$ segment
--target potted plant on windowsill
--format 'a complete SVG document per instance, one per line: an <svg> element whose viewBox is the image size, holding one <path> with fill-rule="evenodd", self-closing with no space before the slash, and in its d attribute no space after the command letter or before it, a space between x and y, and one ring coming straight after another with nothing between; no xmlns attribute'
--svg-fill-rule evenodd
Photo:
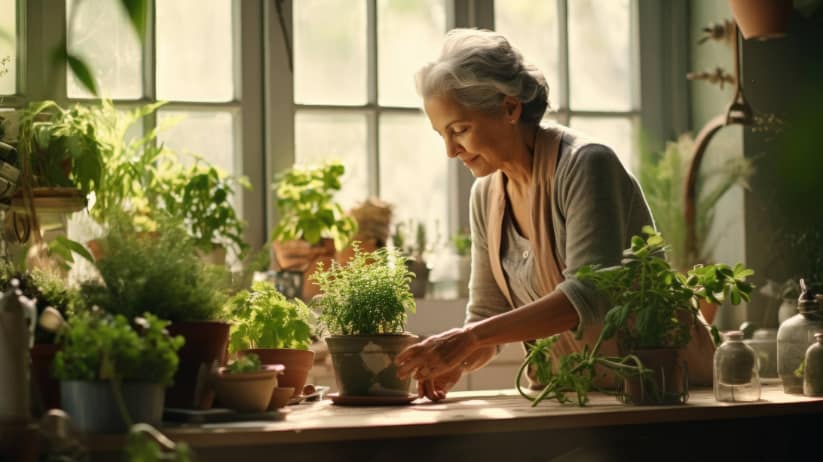
<svg viewBox="0 0 823 462"><path fill-rule="evenodd" d="M407 224L399 223L395 226L395 231L392 235L392 245L396 249L405 257L406 265L409 270L414 276L410 284L410 290L415 298L425 298L431 270L425 258L430 249L428 241L428 234L425 225L421 222L416 223L410 219ZM409 230L414 230L415 234L413 243L407 236L406 224Z"/></svg>
<svg viewBox="0 0 823 462"><path fill-rule="evenodd" d="M340 205L333 200L333 194L341 189L340 178L345 172L344 166L339 162L329 162L316 166L296 166L279 173L275 178L273 186L277 197L277 207L280 217L272 236L276 262L279 270L303 273L302 297L304 301L310 300L317 292L314 286L306 283L316 270L317 263L322 262L327 267L334 258L336 250L341 250L346 247L357 229L355 220L345 215Z"/></svg>
<svg viewBox="0 0 823 462"><path fill-rule="evenodd" d="M164 388L171 383L178 365L178 352L184 341L181 337L171 337L166 330L168 323L148 313L134 320L134 328L124 316L112 316L100 310L91 310L74 316L61 329L59 337L62 348L55 357L55 374L61 381L61 394L63 407L83 432L124 432L135 421L157 425L161 423L164 400Z"/></svg>
<svg viewBox="0 0 823 462"><path fill-rule="evenodd" d="M606 315L601 335L595 345L562 358L559 364L553 364L548 352L557 338L552 337L538 341L524 362L518 375L518 390L520 376L530 364L536 368L538 381L546 386L535 398L522 393L536 404L546 398L568 403L567 393L576 392L581 405L586 404L588 391L593 390L594 366L602 366L613 371L625 381L619 396L627 402L639 404L683 403L687 396L687 367L678 355L691 339L691 331L697 322L698 300L705 299L717 304L725 297L735 304L748 299L753 286L745 281L753 272L739 264L733 268L723 264L697 265L685 275L673 269L665 259L666 245L661 236L649 227L645 227L646 239L634 235L630 248L623 252L621 265L603 268L588 265L581 268L576 275L578 279L592 283L608 300L611 308ZM624 357L608 357L599 353L602 342L616 336Z"/></svg>
<svg viewBox="0 0 823 462"><path fill-rule="evenodd" d="M80 288L89 306L95 304L113 313L129 317L146 310L173 323L168 328L174 335L181 335L187 340L180 353L181 363L172 387L166 392L169 407L208 409L214 397L208 385L209 375L215 363L219 366L225 364L230 325L223 321L222 309L230 281L225 266L204 264L197 255L195 243L178 219L158 214L153 217L157 223L157 230L151 235L142 234L129 217L124 215L111 215L108 220L107 234L99 242L106 256L95 264L100 276L99 280L86 281Z"/></svg>
<svg viewBox="0 0 823 462"><path fill-rule="evenodd" d="M35 227L50 240L51 235L64 234L67 215L85 208L88 194L98 187L104 174L103 151L96 134L94 117L89 108L76 104L66 110L53 101L32 102L21 112L17 143L21 169L20 186L16 195L12 200L12 211L19 216L17 222L25 221L25 226L31 228Z"/></svg>
<svg viewBox="0 0 823 462"><path fill-rule="evenodd" d="M408 285L411 274L406 268L403 257L396 250L382 249L372 252L364 252L354 242L352 259L344 265L334 262L329 269L322 268L312 276L312 281L319 286L321 293L314 302L321 310L321 321L331 335L325 339L331 355L340 397L369 397L408 402L410 379L401 380L397 377L394 359L399 352L416 341L417 337L404 331L407 312L415 312L415 302Z"/></svg>
<svg viewBox="0 0 823 462"><path fill-rule="evenodd" d="M280 387L293 387L292 397L301 394L314 360L314 352L308 349L312 341L313 315L307 306L299 299L289 300L269 282L261 281L253 283L250 291L242 291L233 296L226 305L226 310L233 325L230 340L230 350L243 356L254 354L265 364L273 365L278 363L286 367L278 382Z"/></svg>
<svg viewBox="0 0 823 462"><path fill-rule="evenodd" d="M278 374L283 373L284 365L269 365L261 364L260 358L254 354L249 354L239 358L231 363L226 367L219 368L213 380L217 398L223 406L241 412L262 412L269 408L273 393L278 384Z"/></svg>

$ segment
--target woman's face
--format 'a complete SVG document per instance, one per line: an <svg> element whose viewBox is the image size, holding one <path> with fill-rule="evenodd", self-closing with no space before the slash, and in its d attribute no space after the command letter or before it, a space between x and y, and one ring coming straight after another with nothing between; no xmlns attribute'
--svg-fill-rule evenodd
<svg viewBox="0 0 823 462"><path fill-rule="evenodd" d="M516 119L504 109L494 114L468 109L447 96L433 96L424 100L424 107L433 128L444 140L448 158L459 158L475 177L482 177L498 171L508 158L512 145Z"/></svg>

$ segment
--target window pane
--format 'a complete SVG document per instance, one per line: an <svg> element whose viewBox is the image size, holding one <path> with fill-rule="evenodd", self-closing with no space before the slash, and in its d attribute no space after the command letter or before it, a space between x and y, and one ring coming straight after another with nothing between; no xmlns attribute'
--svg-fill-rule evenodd
<svg viewBox="0 0 823 462"><path fill-rule="evenodd" d="M432 129L428 119L422 115L406 115L386 114L380 118L380 198L395 205L393 223L409 220L426 223L430 244L439 233L442 245L448 223L448 207L447 160L443 142Z"/></svg>
<svg viewBox="0 0 823 462"><path fill-rule="evenodd" d="M73 18L67 20L68 34L68 44L70 51L82 57L91 68L101 96L119 99L139 99L142 95L142 78L141 71L142 53L139 39L125 13L119 1L113 0L86 1L66 0L67 18ZM72 98L93 98L72 72L67 72L67 95Z"/></svg>
<svg viewBox="0 0 823 462"><path fill-rule="evenodd" d="M576 0L568 2L569 57L571 104L572 109L605 110L631 110L630 90L631 56L629 47L630 29L630 0Z"/></svg>
<svg viewBox="0 0 823 462"><path fill-rule="evenodd" d="M414 74L424 64L436 58L439 53L445 32L445 0L423 0L412 2L405 0L379 0L378 5L378 47L379 101L380 105L418 107L422 104L414 86Z"/></svg>
<svg viewBox="0 0 823 462"><path fill-rule="evenodd" d="M234 162L235 144L234 117L232 113L227 111L201 111L195 112L167 110L158 111L158 123L161 128L158 138L170 148L181 154L188 153L199 155L229 174L235 173ZM187 156L183 155L181 159L187 163Z"/></svg>
<svg viewBox="0 0 823 462"><path fill-rule="evenodd" d="M590 138L595 141L605 144L614 150L627 170L634 172L634 153L632 125L632 121L627 118L622 118L572 117L570 120L571 127L582 132Z"/></svg>
<svg viewBox="0 0 823 462"><path fill-rule="evenodd" d="M232 0L175 0L156 2L157 86L158 99L181 101L229 101L234 99L233 63L235 59L233 51L234 37L232 26Z"/></svg>
<svg viewBox="0 0 823 462"><path fill-rule="evenodd" d="M294 34L294 93L296 102L307 104L327 104L358 105L367 103L366 21L366 2L346 0L301 0L293 4Z"/></svg>
<svg viewBox="0 0 823 462"><path fill-rule="evenodd" d="M16 93L16 59L17 55L16 50L16 15L15 0L0 0L0 94L8 95Z"/></svg>
<svg viewBox="0 0 823 462"><path fill-rule="evenodd" d="M368 197L367 132L367 121L365 115L353 113L325 113L298 111L295 116L295 125L296 163L305 165L319 163L334 159L342 161L346 170L341 180L342 187L336 198L345 210Z"/></svg>
<svg viewBox="0 0 823 462"><path fill-rule="evenodd" d="M553 1L536 2L532 0L508 0L495 2L495 28L509 39L511 43L521 51L527 61L535 65L545 76L549 85L549 97L551 107L556 107L557 96L553 91L559 90L559 66L558 62L559 44L557 13L557 2Z"/></svg>

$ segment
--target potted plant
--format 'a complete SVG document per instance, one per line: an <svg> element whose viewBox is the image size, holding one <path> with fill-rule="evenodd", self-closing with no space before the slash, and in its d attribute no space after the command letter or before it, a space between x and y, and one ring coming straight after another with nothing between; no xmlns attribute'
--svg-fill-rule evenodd
<svg viewBox="0 0 823 462"><path fill-rule="evenodd" d="M762 40L784 36L787 31L793 5L792 0L728 0L733 15L745 39L757 38Z"/></svg>
<svg viewBox="0 0 823 462"><path fill-rule="evenodd" d="M193 163L181 162L177 153L157 141L158 131L154 130L139 138L129 138L129 130L166 103L147 104L125 112L119 110L108 100L104 99L100 105L89 108L94 118L97 137L102 145L106 173L95 193L95 199L90 208L90 215L101 224L105 224L109 213L127 210L133 214L135 224L150 232L157 226L151 217L152 213L161 210L183 221L189 233L194 239L198 249L211 263L224 264L227 247L242 259L248 246L243 239L245 224L237 215L232 201L238 188L250 188L247 178L227 175L200 157L192 154ZM99 247L94 241L90 246L100 257Z"/></svg>
<svg viewBox="0 0 823 462"><path fill-rule="evenodd" d="M686 230L684 206L684 196L690 156L693 151L694 140L689 135L683 134L675 141L668 141L662 154L648 149L641 149L640 165L638 178L653 214L657 226L666 236L669 243L668 258L674 268L684 272L696 264L709 261L709 257L714 251L716 244L709 239L710 231L715 226L715 213L718 202L735 186L748 187L748 180L754 172L753 160L745 158L733 158L708 172L701 172L697 187L699 192L696 222L698 256L688 255L686 247ZM710 325L713 321L718 306L703 300L700 307L704 317Z"/></svg>
<svg viewBox="0 0 823 462"><path fill-rule="evenodd" d="M27 226L38 229L50 240L51 235L65 234L66 215L85 208L87 195L96 189L105 173L101 145L96 135L94 117L87 107L77 104L65 109L53 101L32 102L21 112L17 143L21 169L20 186L17 194L12 201L12 210L19 215L27 216Z"/></svg>
<svg viewBox="0 0 823 462"><path fill-rule="evenodd" d="M169 329L174 335L181 335L187 340L180 353L181 363L173 385L166 394L169 407L198 408L210 408L213 395L207 387L208 377L214 363L225 364L230 325L220 319L228 288L229 278L225 266L204 264L197 255L195 242L178 219L157 214L157 230L151 236L140 232L130 217L123 215L110 215L107 233L99 242L107 257L96 262L100 278L82 283L81 290L88 304L95 304L111 312L129 317L146 310L172 322Z"/></svg>
<svg viewBox="0 0 823 462"><path fill-rule="evenodd" d="M392 244L394 248L399 250L404 257L408 268L414 276L410 284L411 292L415 298L424 298L425 296L431 270L426 262L425 255L429 252L428 235L425 225L421 222L416 223L410 219L407 224L399 223L395 226L395 231L392 235ZM413 242L407 235L406 226L408 226L408 230L414 230L415 233Z"/></svg>
<svg viewBox="0 0 823 462"><path fill-rule="evenodd" d="M262 412L269 408L273 392L278 383L278 374L283 372L283 365L263 365L256 354L248 354L234 361L227 366L219 368L214 379L214 385L218 400L226 407L241 412Z"/></svg>
<svg viewBox="0 0 823 462"><path fill-rule="evenodd" d="M333 196L341 187L340 178L345 172L344 166L339 162L334 161L314 166L295 166L280 173L275 177L274 186L277 207L280 217L272 236L276 262L280 270L303 273L303 281L308 281L316 270L317 262L323 262L326 266L334 259L335 251L344 249L356 231L356 221L344 214L341 206L333 200ZM304 282L302 298L307 301L317 293L315 287Z"/></svg>
<svg viewBox="0 0 823 462"><path fill-rule="evenodd" d="M279 379L279 387L293 387L292 397L301 394L314 360L314 352L309 350L312 339L313 314L300 299L289 300L269 282L260 281L253 283L250 291L241 291L231 298L225 307L232 324L230 343L230 350L243 356L253 354L259 357L264 364L281 364L286 367L283 374Z"/></svg>
<svg viewBox="0 0 823 462"><path fill-rule="evenodd" d="M388 242L393 211L393 205L374 197L371 197L351 208L348 213L355 221L357 230L351 241L358 241L362 250L372 251L385 247ZM337 253L336 258L339 263L345 263L353 256L352 246L348 246Z"/></svg>
<svg viewBox="0 0 823 462"><path fill-rule="evenodd" d="M625 381L618 395L627 402L639 404L678 403L685 402L687 394L686 368L679 356L679 350L685 347L691 339L691 330L697 321L698 299L705 299L715 303L728 298L734 305L749 299L752 287L745 279L754 272L738 264L733 268L723 264L697 265L686 274L673 270L665 258L666 244L661 235L649 227L645 227L646 239L634 235L630 247L623 252L621 265L602 268L589 265L582 267L575 276L581 280L590 282L608 298L611 308L605 316L604 327L595 345L562 358L558 364L553 364L549 354L556 337L540 340L530 352L520 369L517 381L530 363L536 370L537 380L546 386L534 400L535 404L546 398L567 402L566 393L576 392L581 405L587 401L587 392L593 389L595 366L601 366L613 371ZM627 354L620 357L604 357L599 351L602 342L616 336L620 349Z"/></svg>
<svg viewBox="0 0 823 462"><path fill-rule="evenodd" d="M61 381L61 395L63 407L82 431L89 432L126 431L134 420L155 425L160 424L164 405L164 388L172 382L179 361L177 353L184 341L181 337L171 337L166 329L168 323L148 313L134 320L134 327L123 315L112 316L100 310L92 310L79 313L73 317L61 329L59 337L62 348L55 357L55 374Z"/></svg>
<svg viewBox="0 0 823 462"><path fill-rule="evenodd" d="M401 401L408 399L409 379L398 380L394 363L395 356L406 347L416 341L417 337L404 331L406 313L415 311L414 299L409 289L410 272L406 268L403 257L396 250L380 249L373 252L364 252L355 242L353 258L343 265L333 261L329 269L322 268L312 276L312 281L319 286L321 293L315 302L321 310L321 321L331 335L326 340L332 359L340 397L385 397L389 399L397 398Z"/></svg>

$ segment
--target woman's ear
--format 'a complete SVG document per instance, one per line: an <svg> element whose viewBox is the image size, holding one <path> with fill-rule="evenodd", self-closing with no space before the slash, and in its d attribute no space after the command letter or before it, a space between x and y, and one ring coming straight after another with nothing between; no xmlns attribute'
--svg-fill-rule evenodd
<svg viewBox="0 0 823 462"><path fill-rule="evenodd" d="M522 114L522 102L518 99L512 96L505 96L502 102L505 118L508 123L515 124L519 122Z"/></svg>

